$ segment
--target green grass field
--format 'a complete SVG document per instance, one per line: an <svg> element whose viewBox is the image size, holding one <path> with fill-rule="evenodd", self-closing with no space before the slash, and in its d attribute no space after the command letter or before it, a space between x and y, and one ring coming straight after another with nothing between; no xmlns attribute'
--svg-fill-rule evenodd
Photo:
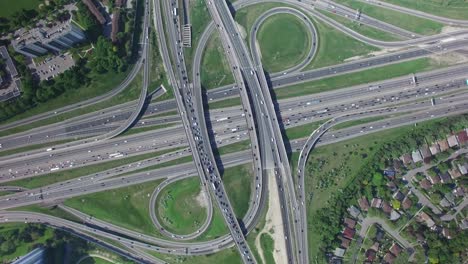
<svg viewBox="0 0 468 264"><path fill-rule="evenodd" d="M143 154L138 155L128 158L113 160L89 166L82 167L68 170L64 171L60 171L52 173L19 180L7 182L8 186L15 186L29 188L36 188L47 185L62 181L64 181L79 177L84 176L95 173L114 168L119 166L131 163L161 155L165 153L171 152L177 149L171 149L162 151Z"/></svg>
<svg viewBox="0 0 468 264"><path fill-rule="evenodd" d="M173 233L182 235L187 234L191 234L201 227L206 220L207 216L206 209L201 203L205 203L205 199L204 196L199 197L201 189L200 186L200 181L198 177L187 178L173 183L167 186L160 192L156 202L156 209L158 220L164 228Z"/></svg>
<svg viewBox="0 0 468 264"><path fill-rule="evenodd" d="M149 197L154 190L163 180L149 182L91 194L80 196L65 200L64 204L94 217L116 225L147 234L155 235L159 233L151 221L149 214Z"/></svg>
<svg viewBox="0 0 468 264"><path fill-rule="evenodd" d="M363 35L373 39L385 41L396 41L403 39L398 36L366 25L357 23L356 21L352 21L348 19L341 16L336 15L332 13L320 10L318 11L331 18L343 25Z"/></svg>
<svg viewBox="0 0 468 264"><path fill-rule="evenodd" d="M204 0L195 0L190 2L190 16L192 27L192 47L184 49L184 51L186 66L188 73L190 79L192 75L192 68L193 58L196 49L198 45L199 40L203 32L211 19L211 17Z"/></svg>
<svg viewBox="0 0 468 264"><path fill-rule="evenodd" d="M435 64L428 57L404 62L361 71L355 73L351 73L309 82L298 84L274 90L277 99L282 99L300 96L328 91L365 83L373 82L401 76L417 72L427 71L440 66Z"/></svg>
<svg viewBox="0 0 468 264"><path fill-rule="evenodd" d="M215 109L224 108L234 106L239 106L239 108L241 104L241 100L240 97L233 97L235 98L230 98L218 101L212 102L208 102L208 106L210 110Z"/></svg>
<svg viewBox="0 0 468 264"><path fill-rule="evenodd" d="M425 35L430 35L440 33L443 26L443 24L433 21L426 19L421 18L403 13L380 7L364 3L359 1L353 0L338 0L337 2L341 3L354 9L359 9L362 13L382 21L396 26L418 34Z"/></svg>
<svg viewBox="0 0 468 264"><path fill-rule="evenodd" d="M348 36L341 32L323 23L313 20L316 27L319 39L317 52L313 61L305 69L311 69L335 65L343 62L347 59L358 56L365 56L372 52L378 51L378 48L365 44Z"/></svg>
<svg viewBox="0 0 468 264"><path fill-rule="evenodd" d="M0 17L3 17L8 19L17 12L22 10L23 9L27 9L25 10L31 9L38 10L39 8L39 4L43 3L45 1L37 0L21 0L13 1L5 0L1 0L0 3Z"/></svg>
<svg viewBox="0 0 468 264"><path fill-rule="evenodd" d="M111 264L114 262L110 262L104 259L97 257L89 257L83 260L80 262L76 264Z"/></svg>
<svg viewBox="0 0 468 264"><path fill-rule="evenodd" d="M275 263L273 255L274 247L274 241L270 234L264 233L260 235L260 242L263 252L264 258L266 263Z"/></svg>
<svg viewBox="0 0 468 264"><path fill-rule="evenodd" d="M399 5L416 10L418 10L429 13L454 19L468 20L468 6L466 0L383 0L383 1L394 4Z"/></svg>
<svg viewBox="0 0 468 264"><path fill-rule="evenodd" d="M253 180L253 168L252 164L246 164L224 169L222 176L223 182L225 186L227 195L235 213L238 219L242 219L247 211L249 206L249 201L251 194L251 188Z"/></svg>
<svg viewBox="0 0 468 264"><path fill-rule="evenodd" d="M265 70L271 73L278 72L282 70L285 70L298 64L306 58L311 46L311 33L309 33L305 24L295 16L290 14L277 14L267 19L260 27L257 38L260 46L262 61Z"/></svg>
<svg viewBox="0 0 468 264"><path fill-rule="evenodd" d="M209 39L204 51L201 63L201 72L200 74L202 87L207 90L230 84L234 83L234 78L232 74L231 70L223 49L218 31L215 31L213 35Z"/></svg>
<svg viewBox="0 0 468 264"><path fill-rule="evenodd" d="M237 152L250 149L251 143L250 139L249 139L247 140L246 140L231 144L221 147L218 150L218 154L221 155Z"/></svg>
<svg viewBox="0 0 468 264"><path fill-rule="evenodd" d="M218 264L241 264L242 262L238 250L234 247L229 248L216 253L206 255L198 256L176 256L167 254L163 254L155 252L147 252L150 254L168 263L200 264L205 264L209 263Z"/></svg>
<svg viewBox="0 0 468 264"><path fill-rule="evenodd" d="M308 124L307 124L289 128L286 129L286 133L285 137L289 140L292 140L307 137L317 128L322 124L328 120L324 120L322 121L313 122Z"/></svg>

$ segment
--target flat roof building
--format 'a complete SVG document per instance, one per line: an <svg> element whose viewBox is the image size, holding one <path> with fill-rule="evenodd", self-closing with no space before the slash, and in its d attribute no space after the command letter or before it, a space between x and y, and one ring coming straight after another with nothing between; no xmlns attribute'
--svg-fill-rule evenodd
<svg viewBox="0 0 468 264"><path fill-rule="evenodd" d="M20 53L29 57L35 57L43 55L49 52L53 52L57 53L64 50L71 48L73 45L84 41L86 37L84 33L76 24L72 23L71 19L67 19L66 21L59 21L52 25L48 25L43 22L38 23L37 27L23 33L12 41L12 44L15 50Z"/></svg>

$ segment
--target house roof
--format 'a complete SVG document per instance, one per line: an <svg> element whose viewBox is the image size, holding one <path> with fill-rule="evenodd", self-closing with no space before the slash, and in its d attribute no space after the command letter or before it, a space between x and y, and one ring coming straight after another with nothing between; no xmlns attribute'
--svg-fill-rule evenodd
<svg viewBox="0 0 468 264"><path fill-rule="evenodd" d="M356 224L356 221L350 218L345 218L344 221L345 225L350 228L354 228Z"/></svg>
<svg viewBox="0 0 468 264"><path fill-rule="evenodd" d="M383 262L386 263L391 264L395 261L395 257L394 255L390 253L386 253L383 259Z"/></svg>
<svg viewBox="0 0 468 264"><path fill-rule="evenodd" d="M373 262L376 258L376 251L372 250L373 249L368 249L365 253L365 254L367 261L369 261Z"/></svg>
<svg viewBox="0 0 468 264"><path fill-rule="evenodd" d="M412 205L412 203L411 198L410 200L408 196L404 198L402 202L402 208L405 210L409 209Z"/></svg>
<svg viewBox="0 0 468 264"><path fill-rule="evenodd" d="M417 219L420 222L425 222L428 227L431 227L435 225L434 221L432 219L429 215L424 212L420 212L417 216L416 220Z"/></svg>
<svg viewBox="0 0 468 264"><path fill-rule="evenodd" d="M447 139L449 147L453 147L458 146L458 142L456 136L454 135L452 135L447 138Z"/></svg>
<svg viewBox="0 0 468 264"><path fill-rule="evenodd" d="M378 198L373 198L371 202L371 207L376 208L380 208L382 203L382 199Z"/></svg>
<svg viewBox="0 0 468 264"><path fill-rule="evenodd" d="M447 228L443 228L442 233L442 234L445 238L450 239L452 238L450 230Z"/></svg>
<svg viewBox="0 0 468 264"><path fill-rule="evenodd" d="M385 213L390 214L392 210L392 208L390 204L386 201L383 201L382 204L382 209Z"/></svg>
<svg viewBox="0 0 468 264"><path fill-rule="evenodd" d="M415 163L419 162L423 160L423 156L422 158L420 151L419 153L419 150L416 150L412 152L412 159L414 163Z"/></svg>
<svg viewBox="0 0 468 264"><path fill-rule="evenodd" d="M425 179L422 179L419 183L419 184L422 188L427 190L428 189L432 187L432 185L429 180Z"/></svg>
<svg viewBox="0 0 468 264"><path fill-rule="evenodd" d="M429 178L429 182L430 180L431 184L435 184L440 182L440 178L439 175L430 175Z"/></svg>
<svg viewBox="0 0 468 264"><path fill-rule="evenodd" d="M446 139L441 139L443 140L439 140L438 143L441 152L445 151L449 149L449 147L448 143Z"/></svg>
<svg viewBox="0 0 468 264"><path fill-rule="evenodd" d="M468 136L466 131L464 130L463 130L459 132L458 131L457 136L458 142L462 145L466 144L468 141Z"/></svg>
<svg viewBox="0 0 468 264"><path fill-rule="evenodd" d="M359 207L362 209L360 210L368 211L369 207L369 203L366 197L361 197L358 201Z"/></svg>
<svg viewBox="0 0 468 264"><path fill-rule="evenodd" d="M349 247L351 240L347 238L340 236L340 238L339 238L341 241L341 247L347 249Z"/></svg>
<svg viewBox="0 0 468 264"><path fill-rule="evenodd" d="M424 145L421 149L420 147L420 152L423 158L427 158L432 156L432 155L428 146L426 145Z"/></svg>
<svg viewBox="0 0 468 264"><path fill-rule="evenodd" d="M463 175L468 174L468 164L466 164L460 165L459 163L458 168Z"/></svg>
<svg viewBox="0 0 468 264"><path fill-rule="evenodd" d="M412 158L410 154L408 153L403 155L399 158L403 161L404 164L408 164L412 162Z"/></svg>
<svg viewBox="0 0 468 264"><path fill-rule="evenodd" d="M354 229L347 227L346 227L343 232L343 236L346 238L351 239L353 239L354 236L356 231Z"/></svg>
<svg viewBox="0 0 468 264"><path fill-rule="evenodd" d="M451 181L451 178L448 172L445 172L439 175L442 183L447 183Z"/></svg>
<svg viewBox="0 0 468 264"><path fill-rule="evenodd" d="M394 221L400 218L401 215L395 210L392 209L390 215L390 220Z"/></svg>
<svg viewBox="0 0 468 264"><path fill-rule="evenodd" d="M434 143L434 144L429 147L431 148L429 148L432 155L435 155L439 153L440 152L440 148L438 144L436 143Z"/></svg>
<svg viewBox="0 0 468 264"><path fill-rule="evenodd" d="M453 180L454 179L461 177L459 176L463 176L462 175L459 170L458 168L455 168L448 170L448 172Z"/></svg>
<svg viewBox="0 0 468 264"><path fill-rule="evenodd" d="M389 251L395 256L398 256L402 251L403 250L397 243L392 243L394 244L390 247Z"/></svg>
<svg viewBox="0 0 468 264"><path fill-rule="evenodd" d="M398 190L399 191L394 192L394 194L392 196L393 198L399 201L402 201L403 200L405 196L404 197L403 193Z"/></svg>

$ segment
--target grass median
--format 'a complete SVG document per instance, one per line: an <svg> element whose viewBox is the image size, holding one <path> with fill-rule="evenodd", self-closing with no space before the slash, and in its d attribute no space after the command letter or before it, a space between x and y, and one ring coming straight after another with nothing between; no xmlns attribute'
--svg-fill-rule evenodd
<svg viewBox="0 0 468 264"><path fill-rule="evenodd" d="M465 0L452 0L448 1L444 0L382 0L389 3L403 6L411 9L418 10L440 16L444 16L453 19L457 19L468 20L468 6Z"/></svg>
<svg viewBox="0 0 468 264"><path fill-rule="evenodd" d="M215 88L234 83L234 78L232 74L230 66L225 55L223 47L221 43L219 32L215 31L210 37L204 50L201 62L201 72L200 74L202 87L207 90Z"/></svg>
<svg viewBox="0 0 468 264"><path fill-rule="evenodd" d="M56 172L52 173L18 180L6 182L5 185L11 186L15 186L27 188L37 188L48 185L63 181L65 181L76 178L111 169L120 166L161 155L178 150L177 148L166 150L137 155L132 157L108 161L96 164L63 171Z"/></svg>
<svg viewBox="0 0 468 264"><path fill-rule="evenodd" d="M158 230L154 226L149 215L149 197L154 190L163 180L153 181L134 185L76 197L64 201L65 205L78 210L93 217L110 223L122 227L146 234L153 235L159 234Z"/></svg>
<svg viewBox="0 0 468 264"><path fill-rule="evenodd" d="M352 86L355 85L362 84L384 80L391 78L398 77L415 73L434 69L441 66L432 61L430 58L422 58L420 59L412 60L394 64L346 74L298 84L277 89L274 90L277 99L283 99L302 96L317 93L329 91Z"/></svg>
<svg viewBox="0 0 468 264"><path fill-rule="evenodd" d="M345 26L355 31L360 34L373 39L384 41L400 41L403 39L395 35L388 32L371 27L360 23L355 20L350 20L341 16L328 12L320 10L318 11Z"/></svg>
<svg viewBox="0 0 468 264"><path fill-rule="evenodd" d="M233 208L234 212L238 219L242 219L245 215L249 207L249 203L251 194L251 188L253 180L253 167L251 163L228 168L225 168L222 174L223 183L224 183L227 195L231 204Z"/></svg>
<svg viewBox="0 0 468 264"><path fill-rule="evenodd" d="M444 25L440 23L431 20L418 17L404 13L373 5L365 3L355 0L337 0L337 2L345 5L351 8L358 10L358 9L364 14L382 21L421 35L431 35L435 34L440 33Z"/></svg>

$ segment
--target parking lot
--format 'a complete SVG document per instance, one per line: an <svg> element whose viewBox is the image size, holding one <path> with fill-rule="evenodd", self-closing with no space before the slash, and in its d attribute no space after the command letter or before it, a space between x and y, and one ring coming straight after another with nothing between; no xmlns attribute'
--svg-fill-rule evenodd
<svg viewBox="0 0 468 264"><path fill-rule="evenodd" d="M75 65L75 62L70 54L61 54L61 55L50 57L41 62L35 63L31 65L36 71L36 73L41 80L48 80L53 78L59 74L62 73Z"/></svg>

